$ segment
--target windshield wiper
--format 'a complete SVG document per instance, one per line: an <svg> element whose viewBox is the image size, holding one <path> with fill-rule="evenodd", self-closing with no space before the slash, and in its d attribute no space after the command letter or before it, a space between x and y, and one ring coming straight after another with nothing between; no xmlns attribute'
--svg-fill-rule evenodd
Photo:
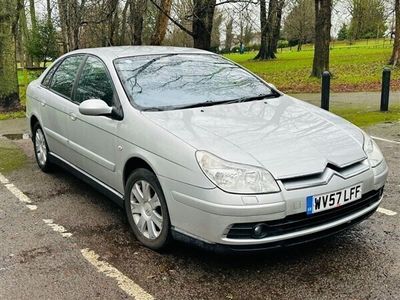
<svg viewBox="0 0 400 300"><path fill-rule="evenodd" d="M248 97L244 97L236 99L231 100L226 102L227 103L236 103L253 101L257 100L261 100L269 98L277 98L281 96L279 93L275 92L268 94L261 94L256 96Z"/></svg>
<svg viewBox="0 0 400 300"><path fill-rule="evenodd" d="M248 97L243 97L236 99L227 100L221 101L208 101L197 103L186 105L180 106L176 106L172 109L184 109L202 107L217 105L222 104L227 104L245 102L251 101L260 100L268 98L276 98L281 96L280 94L276 92L272 92L271 94L261 94L256 96Z"/></svg>
<svg viewBox="0 0 400 300"><path fill-rule="evenodd" d="M228 101L217 101L219 102L211 101L207 101L203 102L191 104L179 106L176 106L172 109L185 109L194 108L210 106L227 102Z"/></svg>
<svg viewBox="0 0 400 300"><path fill-rule="evenodd" d="M261 94L257 96L248 97L244 97L236 99L227 100L219 101L208 101L191 104L179 106L171 106L151 107L142 109L142 111L158 111L173 110L186 109L211 106L222 104L227 104L245 102L265 99L268 98L276 98L281 96L278 92L274 92L270 94Z"/></svg>
<svg viewBox="0 0 400 300"><path fill-rule="evenodd" d="M145 107L147 108L143 108L140 110L145 111L163 111L167 110L163 107Z"/></svg>

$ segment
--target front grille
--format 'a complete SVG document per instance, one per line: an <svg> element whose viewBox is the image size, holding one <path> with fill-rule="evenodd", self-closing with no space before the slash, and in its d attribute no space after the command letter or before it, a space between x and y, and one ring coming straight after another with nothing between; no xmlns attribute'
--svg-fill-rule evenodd
<svg viewBox="0 0 400 300"><path fill-rule="evenodd" d="M284 186L286 190L293 190L305 188L307 187L323 185L328 183L334 175L339 176L345 179L358 175L368 170L369 170L369 164L367 160L362 160L364 161L357 162L348 166L339 168L335 165L328 163L324 171L317 174L307 175L289 178L282 178L281 181Z"/></svg>
<svg viewBox="0 0 400 300"><path fill-rule="evenodd" d="M238 239L250 239L281 235L298 231L336 221L364 209L377 202L378 202L383 192L383 187L381 189L364 194L361 199L339 207L311 215L307 215L306 212L287 216L283 219L262 222L254 223L245 223L233 224L227 234L227 238ZM257 237L254 236L254 227L258 225L262 226L262 234L257 235Z"/></svg>

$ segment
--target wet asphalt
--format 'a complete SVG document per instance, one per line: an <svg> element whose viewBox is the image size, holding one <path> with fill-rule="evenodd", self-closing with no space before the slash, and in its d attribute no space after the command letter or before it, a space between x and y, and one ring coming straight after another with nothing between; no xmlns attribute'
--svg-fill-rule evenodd
<svg viewBox="0 0 400 300"><path fill-rule="evenodd" d="M14 140L16 144L26 153L29 159L25 167L4 175L37 205L37 210L29 212L4 186L0 185L0 299L124 299L129 297L118 287L115 280L100 273L81 256L80 249L89 248L99 254L101 259L111 264L157 299L400 299L400 145L378 141L390 167L390 172L381 207L398 212L394 217L377 212L372 217L358 225L335 236L305 245L257 254L229 256L212 254L177 242L164 253L157 253L141 246L130 231L124 211L105 197L71 175L61 170L48 174L42 173L35 164L30 140ZM389 123L368 128L367 132L380 137L400 141L400 124ZM64 238L43 223L42 219L52 219L72 233L72 238Z"/></svg>

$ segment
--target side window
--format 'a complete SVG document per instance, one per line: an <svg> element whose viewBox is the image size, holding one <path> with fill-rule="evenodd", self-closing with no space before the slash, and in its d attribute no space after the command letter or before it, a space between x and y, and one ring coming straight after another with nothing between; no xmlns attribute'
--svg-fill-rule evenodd
<svg viewBox="0 0 400 300"><path fill-rule="evenodd" d="M72 56L65 59L54 73L53 78L51 82L51 89L69 98L70 98L76 75L78 71L81 62L84 56L80 55L78 56Z"/></svg>
<svg viewBox="0 0 400 300"><path fill-rule="evenodd" d="M51 69L47 73L42 81L42 85L46 87L49 87L51 82L52 77L55 71L56 71L59 64L59 63L52 65Z"/></svg>
<svg viewBox="0 0 400 300"><path fill-rule="evenodd" d="M98 59L94 57L89 56L82 70L77 86L74 98L74 101L80 103L88 99L100 99L106 102L109 106L113 106L113 91L112 84L105 67L103 63Z"/></svg>

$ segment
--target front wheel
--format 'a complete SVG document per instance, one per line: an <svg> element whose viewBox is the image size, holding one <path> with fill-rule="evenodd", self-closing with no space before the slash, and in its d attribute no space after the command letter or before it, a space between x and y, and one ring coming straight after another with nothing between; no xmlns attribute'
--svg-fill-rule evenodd
<svg viewBox="0 0 400 300"><path fill-rule="evenodd" d="M154 173L146 169L136 169L128 178L125 189L125 207L129 223L137 239L144 245L155 250L159 250L165 247L168 243L170 239L170 221L167 207L164 195L162 191L160 183Z"/></svg>

